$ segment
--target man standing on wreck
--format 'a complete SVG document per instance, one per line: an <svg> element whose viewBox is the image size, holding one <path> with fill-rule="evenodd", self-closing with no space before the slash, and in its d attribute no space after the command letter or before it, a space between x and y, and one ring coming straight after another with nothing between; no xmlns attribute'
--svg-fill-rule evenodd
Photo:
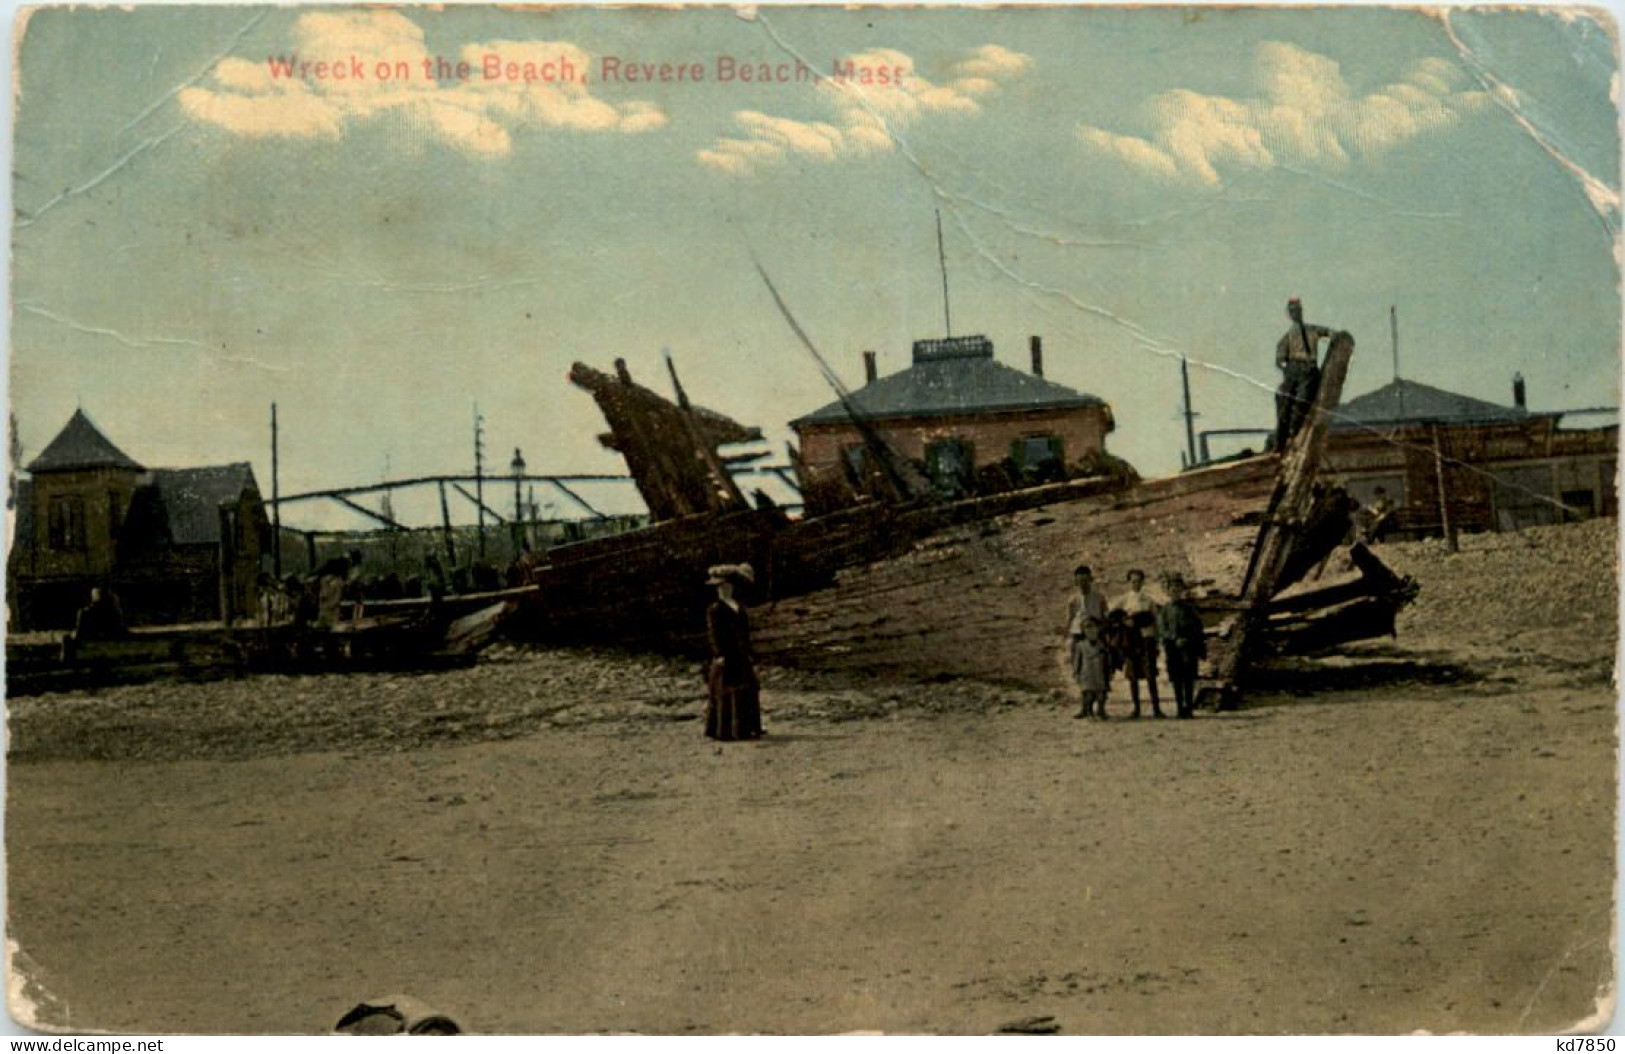
<svg viewBox="0 0 1625 1054"><path fill-rule="evenodd" d="M1281 453L1306 418L1317 391L1319 380L1319 342L1331 338L1331 331L1325 327L1304 322L1301 302L1297 297L1288 301L1287 309L1291 324L1276 346L1276 366L1283 371L1282 383L1277 394L1277 425L1274 450Z"/></svg>

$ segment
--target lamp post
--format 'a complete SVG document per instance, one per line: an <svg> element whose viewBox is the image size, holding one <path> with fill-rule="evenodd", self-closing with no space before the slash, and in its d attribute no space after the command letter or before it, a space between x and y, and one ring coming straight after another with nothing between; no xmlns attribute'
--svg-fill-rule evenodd
<svg viewBox="0 0 1625 1054"><path fill-rule="evenodd" d="M514 502L513 539L516 558L522 550L523 530L523 508L522 485L527 466L520 449L516 446L513 458L509 465L514 481Z"/></svg>

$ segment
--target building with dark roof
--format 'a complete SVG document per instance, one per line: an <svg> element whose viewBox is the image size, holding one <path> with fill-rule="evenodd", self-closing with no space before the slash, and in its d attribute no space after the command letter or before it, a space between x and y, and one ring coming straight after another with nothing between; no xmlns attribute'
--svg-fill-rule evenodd
<svg viewBox="0 0 1625 1054"><path fill-rule="evenodd" d="M1334 431L1405 424L1475 425L1523 422L1534 416L1524 405L1507 406L1451 392L1412 380L1396 378L1388 384L1350 400L1339 408L1338 416L1331 426ZM1515 400L1522 399L1516 388L1522 377L1515 384Z"/></svg>
<svg viewBox="0 0 1625 1054"><path fill-rule="evenodd" d="M14 539L8 559L9 598L14 628L68 628L94 585L110 586L117 592L129 622L153 624L243 618L254 614L261 552L268 551L270 526L251 467L246 463L179 469L148 469L114 445L80 409L28 467L30 478L19 482Z"/></svg>
<svg viewBox="0 0 1625 1054"><path fill-rule="evenodd" d="M112 469L141 473L142 467L108 440L81 409L77 409L63 429L27 467L30 473L70 471L93 469Z"/></svg>
<svg viewBox="0 0 1625 1054"><path fill-rule="evenodd" d="M983 335L914 341L910 367L885 377L877 376L874 352L865 352L866 383L845 402L839 399L790 422L799 444L795 463L808 510L814 513L858 501L867 491L871 456L855 414L899 453L916 464L939 492L952 496L1056 479L1091 469L1105 453L1105 436L1115 428L1110 406L1100 398L1044 379L1041 340L1033 336L1031 372L1025 372L996 361L992 341Z"/></svg>
<svg viewBox="0 0 1625 1054"><path fill-rule="evenodd" d="M1520 374L1513 379L1511 405L1489 402L1402 378L1345 402L1332 424L1327 455L1332 478L1363 504L1371 504L1382 494L1394 508L1392 527L1396 534L1411 536L1462 530L1507 530L1617 513L1617 424L1590 428L1564 428L1565 413L1529 410L1525 381Z"/></svg>

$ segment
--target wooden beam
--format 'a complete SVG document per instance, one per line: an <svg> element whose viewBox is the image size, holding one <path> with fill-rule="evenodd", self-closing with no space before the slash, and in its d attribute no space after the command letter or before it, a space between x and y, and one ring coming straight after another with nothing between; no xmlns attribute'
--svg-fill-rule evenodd
<svg viewBox="0 0 1625 1054"><path fill-rule="evenodd" d="M499 524L506 523L505 519L498 513L487 506L475 494L470 492L458 483L451 484L455 490L481 510L496 519Z"/></svg>
<svg viewBox="0 0 1625 1054"><path fill-rule="evenodd" d="M371 519L380 523L388 529L399 531L408 531L409 529L388 516L370 509L358 503L343 495L335 494L329 496L335 501Z"/></svg>
<svg viewBox="0 0 1625 1054"><path fill-rule="evenodd" d="M601 520L607 518L584 499L557 478L548 479L558 490L585 509L592 516Z"/></svg>
<svg viewBox="0 0 1625 1054"><path fill-rule="evenodd" d="M1289 440L1279 459L1277 483L1253 548L1240 595L1242 608L1199 693L1217 708L1233 706L1239 695L1241 678L1267 617L1267 606L1278 590L1283 572L1314 511L1319 470L1324 454L1331 415L1339 403L1356 342L1350 334L1340 331L1333 336L1322 369L1321 380L1307 420Z"/></svg>
<svg viewBox="0 0 1625 1054"><path fill-rule="evenodd" d="M275 498L271 504L283 504L333 497L337 495L354 496L424 485L443 485L447 483L469 483L476 482L477 477L473 475L444 475L417 477L349 487L332 488L298 493ZM551 482L557 478L570 482L630 482L632 477L622 474L611 475L597 474L567 474L558 476L538 475L527 475L519 477L522 482ZM513 477L503 477L511 481Z"/></svg>
<svg viewBox="0 0 1625 1054"><path fill-rule="evenodd" d="M772 473L798 495L801 494L800 486L788 467L780 466L770 466L764 470Z"/></svg>

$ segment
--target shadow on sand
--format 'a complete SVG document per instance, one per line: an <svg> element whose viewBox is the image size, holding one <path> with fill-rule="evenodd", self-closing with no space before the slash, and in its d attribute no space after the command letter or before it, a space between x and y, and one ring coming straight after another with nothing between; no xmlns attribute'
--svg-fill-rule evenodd
<svg viewBox="0 0 1625 1054"><path fill-rule="evenodd" d="M1509 690L1510 680L1452 660L1444 653L1406 652L1395 649L1372 649L1353 656L1339 656L1331 660L1279 659L1255 667L1248 676L1247 692L1254 705L1279 705L1294 697L1316 696L1332 702L1336 697L1382 689L1471 687L1478 692L1493 693Z"/></svg>

